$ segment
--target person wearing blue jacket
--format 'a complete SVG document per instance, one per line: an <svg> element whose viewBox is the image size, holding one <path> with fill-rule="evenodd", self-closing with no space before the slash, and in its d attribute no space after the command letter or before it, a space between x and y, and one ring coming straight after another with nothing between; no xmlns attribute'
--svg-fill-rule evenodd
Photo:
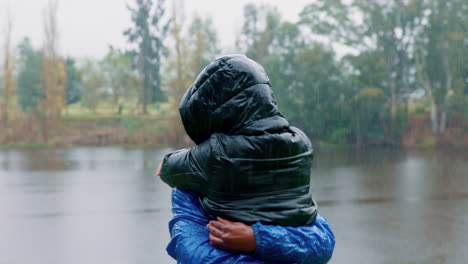
<svg viewBox="0 0 468 264"><path fill-rule="evenodd" d="M179 150L165 156L160 169L161 179L175 189L172 196L174 216L170 223L171 241L167 250L179 263L269 263L274 262L297 263L325 263L331 256L334 245L334 236L325 219L318 214L317 207L310 191L310 173L313 150L310 141L301 130L290 125L278 110L267 76L262 66L242 55L228 55L215 60L203 70L182 98L179 109L186 132L197 145L191 148Z"/></svg>
<svg viewBox="0 0 468 264"><path fill-rule="evenodd" d="M332 231L326 220L318 214L314 223L305 226L293 227L274 225L266 225L259 222L255 223L250 227L253 231L255 248L250 252L237 252L227 248L226 250L219 249L210 244L209 231L206 227L210 220L203 213L200 204L198 194L190 191L174 188L172 193L173 217L169 223L171 239L166 249L169 255L175 259L180 264L217 264L221 263L232 264L272 264L276 263L319 264L326 263L331 257L334 249L335 239ZM237 237L233 239L244 242L250 239L245 237Z"/></svg>

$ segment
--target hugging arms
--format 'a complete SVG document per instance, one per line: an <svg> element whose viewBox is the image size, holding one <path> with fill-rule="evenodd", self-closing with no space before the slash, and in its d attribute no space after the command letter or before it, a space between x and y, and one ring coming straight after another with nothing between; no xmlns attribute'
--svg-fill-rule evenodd
<svg viewBox="0 0 468 264"><path fill-rule="evenodd" d="M326 263L331 257L334 249L335 237L326 219L318 215L314 223L303 226L293 227L274 225L265 225L257 222L250 226L239 222L225 221L214 221L205 216L199 201L199 195L195 192L175 187L172 192L172 207L173 217L169 223L169 228L171 239L166 249L169 255L182 264L197 263L236 263L255 264L280 263L319 264ZM158 176L160 172L160 166L157 171ZM224 225L224 229L220 225Z"/></svg>
<svg viewBox="0 0 468 264"><path fill-rule="evenodd" d="M171 240L166 249L170 256L177 260L180 264L201 263L211 264L220 263L237 263L252 264L283 263L316 264L326 263L332 257L335 241L333 232L325 219L319 215L313 224L295 227L272 225L265 225L258 222L251 226L254 236L255 249L250 252L239 252L247 248L241 248L236 251L219 249L210 243L210 231L206 228L210 220L203 214L197 194L190 191L174 188L172 194L173 217L169 223ZM247 239L242 235L229 240L231 246L237 246ZM230 227L234 229L239 227L245 228L242 223ZM238 234L243 232L233 230Z"/></svg>

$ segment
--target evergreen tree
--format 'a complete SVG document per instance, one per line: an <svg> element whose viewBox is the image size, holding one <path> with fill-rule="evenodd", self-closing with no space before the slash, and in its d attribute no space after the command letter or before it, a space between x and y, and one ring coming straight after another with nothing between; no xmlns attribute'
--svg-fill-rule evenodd
<svg viewBox="0 0 468 264"><path fill-rule="evenodd" d="M33 48L29 38L24 38L18 47L19 52L18 67L18 87L16 91L18 98L19 104L23 111L28 111L37 107L39 102L43 97L43 89L41 81L42 61L42 52Z"/></svg>
<svg viewBox="0 0 468 264"><path fill-rule="evenodd" d="M71 57L67 57L65 60L65 64L67 80L66 95L66 103L69 104L73 104L81 100L82 95L83 91L81 80L81 77L75 64L75 60Z"/></svg>
<svg viewBox="0 0 468 264"><path fill-rule="evenodd" d="M159 101L165 100L161 87L161 64L164 48L164 40L168 29L169 23L164 21L165 7L164 0L156 0L155 4L150 0L136 0L136 7L128 6L134 26L128 29L124 33L130 43L134 44L135 47L129 53L133 58L134 64L141 78L141 89L139 98L139 102L142 107L143 113L148 113L147 108L148 104Z"/></svg>

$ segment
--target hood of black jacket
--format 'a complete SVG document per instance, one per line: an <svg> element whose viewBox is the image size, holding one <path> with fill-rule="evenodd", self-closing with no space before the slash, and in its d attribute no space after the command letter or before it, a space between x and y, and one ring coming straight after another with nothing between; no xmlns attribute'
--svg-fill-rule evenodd
<svg viewBox="0 0 468 264"><path fill-rule="evenodd" d="M228 55L217 59L204 68L182 98L179 109L184 127L187 133L197 145L206 140L214 133L221 133L233 135L238 134L260 134L266 132L274 132L290 126L279 111L269 83L269 79L262 66L243 55Z"/></svg>

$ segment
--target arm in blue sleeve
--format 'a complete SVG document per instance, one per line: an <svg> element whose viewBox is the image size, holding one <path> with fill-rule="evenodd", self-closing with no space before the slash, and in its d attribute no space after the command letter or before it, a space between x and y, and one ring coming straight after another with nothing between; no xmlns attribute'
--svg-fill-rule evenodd
<svg viewBox="0 0 468 264"><path fill-rule="evenodd" d="M171 240L166 249L169 255L178 261L176 263L183 264L201 263L208 264L216 264L220 263L227 264L270 264L279 262L267 262L257 259L251 255L229 252L215 248L209 244L209 233L206 226L210 220L203 215L198 199L198 197L195 193L175 188L172 193L173 217L169 224Z"/></svg>
<svg viewBox="0 0 468 264"><path fill-rule="evenodd" d="M181 264L190 263L205 263L209 264L224 263L265 264L282 263L319 264L326 263L331 257L335 243L334 236L326 220L318 215L315 223L307 226L291 227L268 225L257 223L252 226L256 237L257 248L254 254L243 254L225 251L212 247L209 243L207 225L209 220L203 213L196 193L175 188L172 193L173 217L169 224L171 240L166 249L169 254Z"/></svg>
<svg viewBox="0 0 468 264"><path fill-rule="evenodd" d="M252 226L256 239L257 246L254 254L257 258L265 260L286 261L295 261L301 264L320 264L327 263L331 257L334 249L335 241L334 235L326 219L317 214L316 221L310 225L294 227L271 225L264 225L260 223L256 223Z"/></svg>
<svg viewBox="0 0 468 264"><path fill-rule="evenodd" d="M160 173L161 179L170 186L173 187L183 188L203 194L206 192L207 177L206 172L210 171L208 167L208 160L211 154L209 140L208 140L200 144L189 149L182 149L168 154L164 157Z"/></svg>

